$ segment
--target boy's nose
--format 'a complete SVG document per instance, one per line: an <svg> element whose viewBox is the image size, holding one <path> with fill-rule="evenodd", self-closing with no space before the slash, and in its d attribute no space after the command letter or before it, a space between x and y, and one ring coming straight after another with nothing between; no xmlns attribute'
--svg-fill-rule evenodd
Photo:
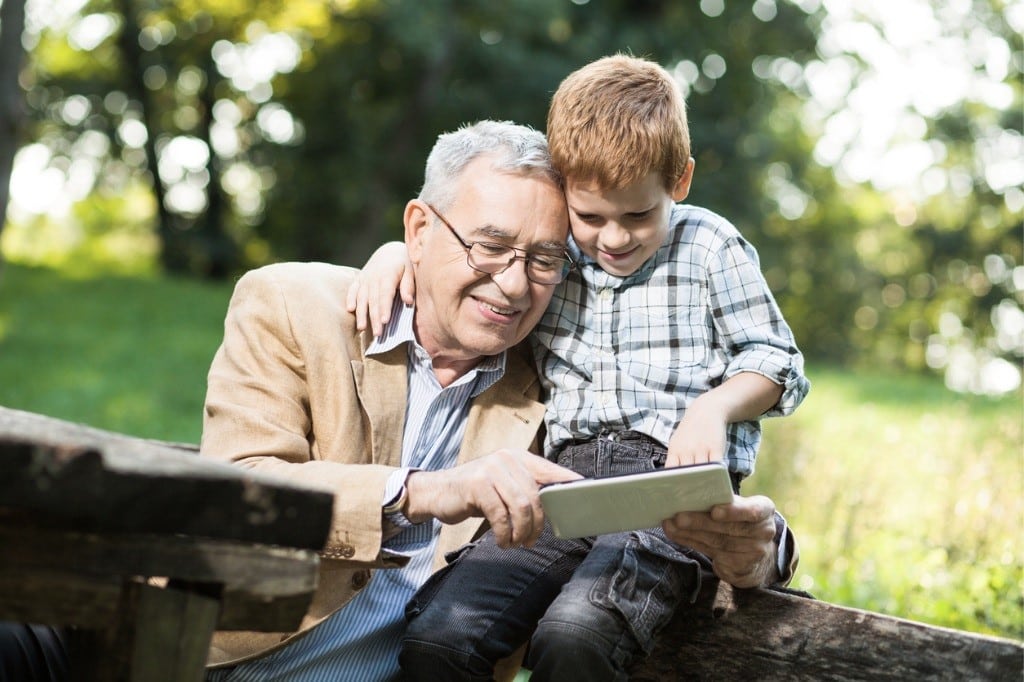
<svg viewBox="0 0 1024 682"><path fill-rule="evenodd" d="M613 250L624 247L629 244L631 238L629 232L617 223L609 221L602 230L601 239L603 247L607 250Z"/></svg>

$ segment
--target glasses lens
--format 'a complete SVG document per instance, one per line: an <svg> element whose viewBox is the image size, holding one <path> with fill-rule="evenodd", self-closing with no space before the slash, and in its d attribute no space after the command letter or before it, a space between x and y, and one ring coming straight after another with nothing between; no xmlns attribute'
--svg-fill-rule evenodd
<svg viewBox="0 0 1024 682"><path fill-rule="evenodd" d="M505 270L517 259L524 260L523 256L517 256L515 249L503 245L483 242L473 242L469 250L468 257L469 265L478 271L490 274L496 274ZM527 261L526 272L528 279L539 284L557 284L567 276L571 263L565 258L539 254L531 254L524 259Z"/></svg>
<svg viewBox="0 0 1024 682"><path fill-rule="evenodd" d="M528 277L534 282L542 284L556 284L562 281L568 273L569 267L569 263L566 259L552 256L543 255L531 256L527 270Z"/></svg>

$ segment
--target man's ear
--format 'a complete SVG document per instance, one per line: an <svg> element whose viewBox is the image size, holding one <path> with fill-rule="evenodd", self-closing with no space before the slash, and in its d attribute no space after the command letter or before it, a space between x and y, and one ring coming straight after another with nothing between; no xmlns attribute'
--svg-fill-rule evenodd
<svg viewBox="0 0 1024 682"><path fill-rule="evenodd" d="M415 199L409 201L405 208L403 219L405 230L405 241L408 251L410 260L413 264L417 264L421 261L423 246L422 242L425 230L431 225L429 210L422 201Z"/></svg>
<svg viewBox="0 0 1024 682"><path fill-rule="evenodd" d="M688 196L693 176L695 165L695 160L691 157L688 161L685 170L669 192L674 202L678 202L682 201Z"/></svg>

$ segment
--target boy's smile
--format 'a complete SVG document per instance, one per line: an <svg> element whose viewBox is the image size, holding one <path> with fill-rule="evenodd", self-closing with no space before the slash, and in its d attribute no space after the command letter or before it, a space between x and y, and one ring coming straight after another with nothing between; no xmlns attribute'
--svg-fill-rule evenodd
<svg viewBox="0 0 1024 682"><path fill-rule="evenodd" d="M692 161L687 171L670 192L665 187L660 175L653 171L638 182L619 189L603 189L596 182L576 181L566 178L566 194L573 238L583 253L595 260L602 269L617 277L626 277L638 271L664 242L668 233L669 213L673 204L684 199L688 191L693 168Z"/></svg>

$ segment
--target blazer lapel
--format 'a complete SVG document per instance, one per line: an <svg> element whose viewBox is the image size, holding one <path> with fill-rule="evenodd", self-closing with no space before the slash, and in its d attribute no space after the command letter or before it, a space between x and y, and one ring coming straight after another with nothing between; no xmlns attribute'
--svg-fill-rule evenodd
<svg viewBox="0 0 1024 682"><path fill-rule="evenodd" d="M363 361L352 360L351 364L357 392L370 424L372 449L371 462L396 467L401 466L402 443L407 395L407 357L406 344L401 344L384 353L365 356L365 343Z"/></svg>

